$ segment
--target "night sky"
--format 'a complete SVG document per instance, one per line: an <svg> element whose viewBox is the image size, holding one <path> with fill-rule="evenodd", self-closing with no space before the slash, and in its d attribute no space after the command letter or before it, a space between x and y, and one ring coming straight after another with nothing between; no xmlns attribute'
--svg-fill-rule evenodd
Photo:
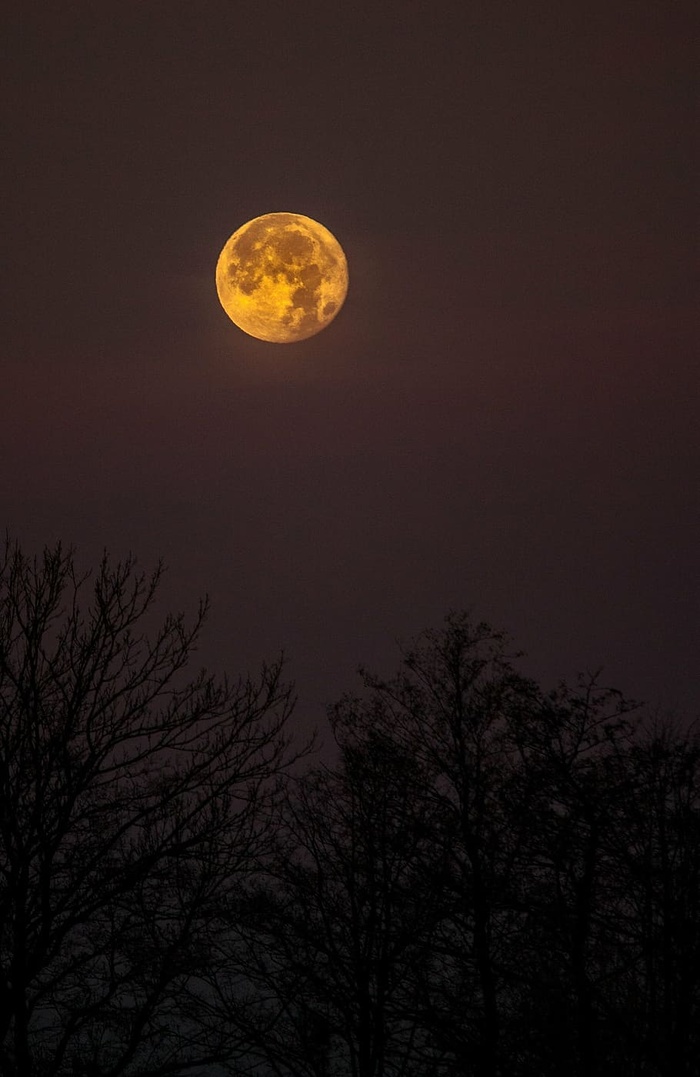
<svg viewBox="0 0 700 1077"><path fill-rule="evenodd" d="M145 568L165 559L164 609L192 608L205 591L214 604L196 661L236 675L285 650L299 694L298 727L322 721L325 705L355 687L358 663L387 674L397 666L396 645L460 607L507 630L528 654L523 667L548 684L603 665L603 680L634 697L695 712L697 705L700 503L695 73L698 43L694 1L367 0L239 3L234 0L27 0L15 3L3 30L3 338L0 404L0 522L29 549L63 539L87 567L107 548L116 557L133 550ZM302 343L275 346L247 337L228 320L217 299L213 273L221 246L241 223L272 211L293 211L317 219L336 235L349 258L350 288L345 307L327 330Z"/></svg>

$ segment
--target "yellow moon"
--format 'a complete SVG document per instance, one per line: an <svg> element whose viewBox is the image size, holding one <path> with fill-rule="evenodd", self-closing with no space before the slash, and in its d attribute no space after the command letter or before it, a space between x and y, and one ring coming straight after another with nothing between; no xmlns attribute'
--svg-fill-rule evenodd
<svg viewBox="0 0 700 1077"><path fill-rule="evenodd" d="M303 340L321 331L335 318L345 299L348 286L348 269L344 252L335 237L321 224L303 215L285 212L276 212L260 216L241 226L224 245L216 265L216 287L221 304L232 321L247 334L262 340L278 343L288 343Z"/></svg>

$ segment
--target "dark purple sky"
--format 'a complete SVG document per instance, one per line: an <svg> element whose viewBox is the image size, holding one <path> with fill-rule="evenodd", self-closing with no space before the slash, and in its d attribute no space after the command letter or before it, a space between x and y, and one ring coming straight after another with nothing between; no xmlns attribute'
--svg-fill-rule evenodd
<svg viewBox="0 0 700 1077"><path fill-rule="evenodd" d="M604 664L606 679L632 696L697 708L700 500L695 74L697 34L694 1L367 0L239 3L234 0L29 0L14 4L4 36L3 332L0 452L1 523L30 547L62 537L90 564L105 546L117 556L132 549L146 567L162 556L170 567L164 601L180 609L208 590L214 605L199 657L233 674L285 650L300 693L299 725L318 719L326 703L354 685L359 661L385 673L396 667L395 640L439 624L449 607L463 607L509 631L529 655L525 668L549 682ZM312 216L337 235L349 259L351 292L332 327L306 342L285 346L257 342L238 331L218 306L213 271L222 244L248 218L284 209Z"/></svg>

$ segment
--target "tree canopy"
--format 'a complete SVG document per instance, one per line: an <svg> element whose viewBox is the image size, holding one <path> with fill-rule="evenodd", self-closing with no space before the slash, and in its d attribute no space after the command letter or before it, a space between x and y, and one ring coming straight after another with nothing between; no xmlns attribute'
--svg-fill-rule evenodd
<svg viewBox="0 0 700 1077"><path fill-rule="evenodd" d="M0 566L0 1072L8 1077L172 1077L187 1073L287 1077L690 1077L700 1070L700 742L697 729L661 720L592 677L548 690L522 674L509 637L458 612L401 650L399 671L387 679L362 671L360 688L328 709L338 758L325 763L291 741L289 721L294 701L279 661L234 681L190 668L207 603L192 618L154 615L161 572L143 574L132 559L112 564L106 556L93 575L79 575L73 554L59 545L32 559L9 543Z"/></svg>
<svg viewBox="0 0 700 1077"><path fill-rule="evenodd" d="M112 565L106 557L93 576L78 576L73 554L57 546L34 559L8 543L0 569L0 1071L7 1077L73 1074L165 1075L231 1055L213 1030L194 1029L187 1019L186 996L216 943L215 902L257 868L269 842L281 791L280 778L294 760L286 727L292 705L291 689L282 683L280 663L264 667L258 679L225 680L187 670L205 614L204 603L191 622L176 614L156 623L153 607L162 572L140 573L132 559Z"/></svg>

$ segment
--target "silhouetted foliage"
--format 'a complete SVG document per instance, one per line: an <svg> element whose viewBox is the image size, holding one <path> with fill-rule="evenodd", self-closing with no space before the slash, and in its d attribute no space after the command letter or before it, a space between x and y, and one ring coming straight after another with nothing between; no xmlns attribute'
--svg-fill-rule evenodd
<svg viewBox="0 0 700 1077"><path fill-rule="evenodd" d="M506 637L455 613L441 632L428 632L404 652L402 670L388 681L364 673L364 693L344 699L329 713L340 755L336 767L312 769L290 792L278 852L250 899L247 916L248 1008L221 1009L221 1020L239 1033L248 1020L258 1062L293 1077L378 1077L419 1074L453 1077L542 1077L610 1075L667 1077L698 1072L700 1000L698 934L700 859L700 745L696 736L643 722L638 708L591 678L547 694L517 671Z"/></svg>
<svg viewBox="0 0 700 1077"><path fill-rule="evenodd" d="M174 1077L210 1064L235 1077L628 1077L694 1077L700 1069L700 741L696 730L653 719L593 676L549 692L521 674L507 637L459 612L403 650L400 670L387 680L363 672L363 689L329 710L338 760L297 769L284 730L292 702L277 665L233 686L202 674L188 681L185 671L204 611L191 627L172 616L148 638L137 627L149 615L159 578L137 575L133 561L112 567L105 559L92 582L76 578L72 557L58 547L37 563L8 547L0 580L0 1067L10 1077Z"/></svg>
<svg viewBox="0 0 700 1077"><path fill-rule="evenodd" d="M0 1071L4 1077L54 1077L83 1074L137 1077L180 1073L188 1066L236 1056L215 1028L195 1026L188 1018L187 997L216 945L215 904L257 865L270 840L281 776L293 760L284 728L292 705L290 690L281 683L279 664L264 668L258 680L218 681L204 672L188 679L186 672L206 610L203 605L191 625L181 616L169 616L148 636L142 625L150 620L161 573L139 574L132 559L113 565L105 558L93 578L77 576L73 555L58 546L33 560L8 543L0 567Z"/></svg>
<svg viewBox="0 0 700 1077"><path fill-rule="evenodd" d="M328 1077L341 1071L367 1077L377 1073L406 1074L428 1071L420 1064L420 1033L413 990L412 968L428 959L428 947L436 912L426 895L424 880L428 863L439 874L444 867L433 843L435 824L415 763L378 737L371 737L369 746L342 741L342 760L337 770L313 769L290 792L277 855L270 862L265 882L254 894L247 923L250 985L258 1002L246 1016L255 1022L258 1042L264 1045L263 1057L274 1062L277 1071L308 1077ZM235 1024L241 1012L236 1006L225 1017Z"/></svg>

